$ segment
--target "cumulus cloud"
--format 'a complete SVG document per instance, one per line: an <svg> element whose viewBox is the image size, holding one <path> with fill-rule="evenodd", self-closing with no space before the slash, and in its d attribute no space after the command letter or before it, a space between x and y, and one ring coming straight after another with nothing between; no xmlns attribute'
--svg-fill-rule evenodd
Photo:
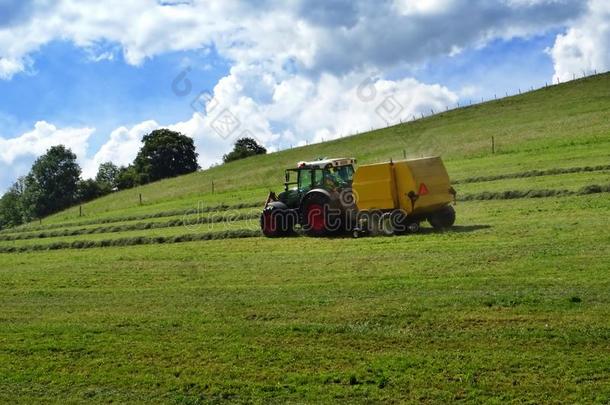
<svg viewBox="0 0 610 405"><path fill-rule="evenodd" d="M212 92L195 101L192 117L183 122L162 124L191 136L195 140L203 167L219 161L238 136L254 136L270 149L330 139L401 121L455 104L459 94L466 94L473 89L464 88L458 94L442 85L422 83L410 77L389 78L383 73L398 67L415 66L442 55L454 55L469 47L479 47L497 38L523 37L574 24L565 34L559 36L551 52L557 74L562 77L578 68L604 68L610 64L607 51L609 7L604 0L506 0L492 2L485 0L383 0L378 2L347 0L298 0L287 2L272 0L237 2L219 0L169 1L135 0L80 1L0 0L0 79L8 80L33 65L30 56L45 44L58 39L67 40L86 50L92 61L114 58L116 49L120 49L127 64L138 65L155 56L169 52L213 48L232 65L230 72L216 84ZM142 135L161 125L152 119L134 126L116 128L99 150L89 158L86 153L87 140L93 129L58 129L44 122L37 123L34 131L10 140L0 140L3 152L0 157L6 163L20 154L40 154L52 143L63 143L73 148L83 163L85 176L92 176L100 163L109 160L121 165L131 163L139 148ZM20 139L27 139L31 147L19 147Z"/></svg>
<svg viewBox="0 0 610 405"><path fill-rule="evenodd" d="M117 165L128 165L134 160L141 145L141 140L143 136L158 128L160 126L153 120L143 122L130 128L124 127L120 127L112 131L107 142L101 146L97 153L91 159L87 159L85 154L79 155L83 164L83 176L89 178L95 177L100 164L107 162L112 162Z"/></svg>
<svg viewBox="0 0 610 405"><path fill-rule="evenodd" d="M446 54L475 42L483 43L492 38L525 35L561 25L586 10L586 3L579 0L509 0L494 2L483 0L400 0L375 2L338 0L328 1L262 2L193 1L188 3L154 2L150 0L137 0L126 2L121 0L93 1L60 0L56 2L26 2L26 7L15 1L8 1L15 16L7 17L13 23L0 27L0 77L9 78L25 66L26 57L44 44L56 39L70 40L80 47L91 47L100 42L121 44L126 62L139 65L147 58L170 51L200 49L214 45L222 55L239 63L249 64L263 60L294 61L303 69L344 73L366 65L385 66L401 62L418 62L435 55Z"/></svg>
<svg viewBox="0 0 610 405"><path fill-rule="evenodd" d="M610 40L610 3L605 0L593 0L590 4L588 13L578 20L566 33L558 35L553 47L548 51L554 60L555 78L562 81L571 80L574 74L578 76L583 72L588 74L596 70L600 72L610 70L610 50L609 46Z"/></svg>
<svg viewBox="0 0 610 405"><path fill-rule="evenodd" d="M89 128L66 128L60 129L50 123L43 121L39 121L35 125L33 130L25 133L18 137L8 139L0 138L0 162L6 165L11 165L17 160L25 156L35 157L43 154L46 150L55 145L62 144L68 147L79 156L86 156L88 141L95 129Z"/></svg>

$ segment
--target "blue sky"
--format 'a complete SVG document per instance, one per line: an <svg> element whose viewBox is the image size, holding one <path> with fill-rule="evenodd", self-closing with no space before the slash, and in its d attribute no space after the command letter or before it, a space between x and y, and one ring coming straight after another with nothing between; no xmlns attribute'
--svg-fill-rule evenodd
<svg viewBox="0 0 610 405"><path fill-rule="evenodd" d="M123 125L130 126L149 119L154 119L161 123L172 123L190 118L192 111L187 100L174 94L171 87L173 79L187 67L191 69L190 79L194 88L212 89L219 80L228 73L229 65L214 52L205 50L167 53L157 56L140 66L126 64L120 52L115 52L112 60L94 61L86 51L66 41L56 41L45 45L32 56L33 68L31 72L15 76L10 80L0 81L0 110L2 117L1 137L8 138L17 136L29 129L38 121L46 120L60 127L94 126L97 132L89 146L91 152L97 150L106 139L112 130Z"/></svg>
<svg viewBox="0 0 610 405"><path fill-rule="evenodd" d="M572 76L572 72L607 70L610 65L607 42L610 7L605 1L545 0L495 2L456 0L387 0L377 3L339 0L253 3L224 1L160 2L149 0L95 2L63 0L43 5L37 1L3 0L0 4L0 136L0 190L5 190L18 176L26 174L33 160L54 143L65 143L77 153L85 177L94 176L97 166L105 160L127 165L136 154L142 134L164 125L194 137L203 168L218 162L239 135L254 136L271 150L328 139L391 123L396 120L472 100L485 99ZM400 116L379 116L378 105L390 96L400 104ZM172 90L172 84L184 72L192 90L183 96ZM358 88L369 79L376 97L366 100L358 96ZM204 90L207 110L193 110L190 103ZM223 128L215 125L228 115L235 127Z"/></svg>

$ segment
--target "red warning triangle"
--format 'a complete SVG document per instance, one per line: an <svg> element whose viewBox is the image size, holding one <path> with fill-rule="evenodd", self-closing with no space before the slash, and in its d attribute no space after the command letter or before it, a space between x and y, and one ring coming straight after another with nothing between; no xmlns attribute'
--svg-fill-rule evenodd
<svg viewBox="0 0 610 405"><path fill-rule="evenodd" d="M418 193L420 196L422 195L426 195L430 192L425 184L426 183L421 183L419 189Z"/></svg>

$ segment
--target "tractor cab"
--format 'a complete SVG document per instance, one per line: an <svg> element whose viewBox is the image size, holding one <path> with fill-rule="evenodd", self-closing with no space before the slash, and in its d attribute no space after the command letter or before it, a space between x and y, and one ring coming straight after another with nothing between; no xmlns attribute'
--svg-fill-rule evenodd
<svg viewBox="0 0 610 405"><path fill-rule="evenodd" d="M287 169L285 172L285 190L279 196L279 200L283 202L289 207L297 207L302 197L310 191L314 189L322 189L331 192L351 188L356 160L352 158L340 158L338 159L324 159L307 162L303 161L298 163L296 168Z"/></svg>

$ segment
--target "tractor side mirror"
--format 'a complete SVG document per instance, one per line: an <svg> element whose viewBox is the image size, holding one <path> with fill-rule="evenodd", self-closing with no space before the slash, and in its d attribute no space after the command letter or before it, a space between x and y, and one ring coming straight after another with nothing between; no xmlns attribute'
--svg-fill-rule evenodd
<svg viewBox="0 0 610 405"><path fill-rule="evenodd" d="M290 179L290 175L288 171L286 171L285 174L285 182L288 183L289 183Z"/></svg>

